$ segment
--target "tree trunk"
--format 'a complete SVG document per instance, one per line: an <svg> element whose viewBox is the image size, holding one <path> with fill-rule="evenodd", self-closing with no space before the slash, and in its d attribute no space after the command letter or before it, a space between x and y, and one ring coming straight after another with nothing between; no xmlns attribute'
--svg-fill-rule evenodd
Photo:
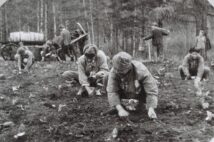
<svg viewBox="0 0 214 142"><path fill-rule="evenodd" d="M88 24L87 20L87 16L86 7L85 0L83 0L82 4L83 4L84 13L85 23L86 28ZM87 29L88 31L90 30L88 29Z"/></svg>
<svg viewBox="0 0 214 142"><path fill-rule="evenodd" d="M3 41L6 42L7 40L7 24L6 26L7 22L7 18L6 11L6 6L5 3L2 10L3 22L3 27L2 25L3 32L2 30L3 34Z"/></svg>
<svg viewBox="0 0 214 142"><path fill-rule="evenodd" d="M45 40L47 40L48 34L48 11L47 2L45 2Z"/></svg>
<svg viewBox="0 0 214 142"><path fill-rule="evenodd" d="M132 53L134 58L136 51L136 42L135 44L136 39L136 35L134 34L136 34L134 30L133 35L133 39L132 37L133 41L133 53Z"/></svg>
<svg viewBox="0 0 214 142"><path fill-rule="evenodd" d="M56 25L56 9L54 0L52 1L52 5L53 15L53 19L54 33L54 38L56 35L57 30Z"/></svg>
<svg viewBox="0 0 214 142"><path fill-rule="evenodd" d="M92 0L90 0L90 14L91 18L90 16L91 22L91 31L92 35L91 33L92 37L92 43L93 45L95 41L94 40L94 27L93 14L93 4Z"/></svg>
<svg viewBox="0 0 214 142"><path fill-rule="evenodd" d="M41 7L40 8L40 31L42 34L43 30L43 23L44 19L43 17L44 9L43 11L44 5L43 6L44 2L43 0L40 0Z"/></svg>
<svg viewBox="0 0 214 142"><path fill-rule="evenodd" d="M40 1L38 1L37 4L37 32L40 32Z"/></svg>
<svg viewBox="0 0 214 142"><path fill-rule="evenodd" d="M21 23L21 18L20 14L18 20L19 26L19 30L20 32L22 28Z"/></svg>

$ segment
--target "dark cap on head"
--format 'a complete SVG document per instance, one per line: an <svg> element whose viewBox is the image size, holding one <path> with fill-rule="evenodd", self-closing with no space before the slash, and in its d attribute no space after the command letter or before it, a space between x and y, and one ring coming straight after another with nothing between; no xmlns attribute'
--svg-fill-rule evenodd
<svg viewBox="0 0 214 142"><path fill-rule="evenodd" d="M196 52L198 53L201 52L193 47L189 49L189 53L191 53Z"/></svg>
<svg viewBox="0 0 214 142"><path fill-rule="evenodd" d="M153 26L158 26L158 23L157 22L153 22L152 25Z"/></svg>
<svg viewBox="0 0 214 142"><path fill-rule="evenodd" d="M62 24L59 25L60 30L61 28L65 28L66 27Z"/></svg>

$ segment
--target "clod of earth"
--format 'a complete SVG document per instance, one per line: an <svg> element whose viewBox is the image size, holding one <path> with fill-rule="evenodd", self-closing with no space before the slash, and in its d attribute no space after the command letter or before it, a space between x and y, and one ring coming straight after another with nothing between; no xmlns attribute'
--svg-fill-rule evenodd
<svg viewBox="0 0 214 142"><path fill-rule="evenodd" d="M114 139L118 137L118 132L119 132L117 128L114 128L112 132L112 138L114 138Z"/></svg>
<svg viewBox="0 0 214 142"><path fill-rule="evenodd" d="M208 121L212 120L212 119L214 116L214 114L212 112L208 111L207 112L207 116L205 120Z"/></svg>
<svg viewBox="0 0 214 142"><path fill-rule="evenodd" d="M14 136L15 139L17 139L21 137L25 136L26 133L24 132L20 132L22 133L19 133L15 135Z"/></svg>
<svg viewBox="0 0 214 142"><path fill-rule="evenodd" d="M166 74L165 72L165 77L168 78L173 78L174 76L172 73L168 72Z"/></svg>
<svg viewBox="0 0 214 142"><path fill-rule="evenodd" d="M20 87L19 85L17 86L13 86L12 89L15 93L16 90L17 92Z"/></svg>
<svg viewBox="0 0 214 142"><path fill-rule="evenodd" d="M35 95L31 93L30 92L29 98L35 98L37 96Z"/></svg>
<svg viewBox="0 0 214 142"><path fill-rule="evenodd" d="M11 127L15 125L12 121L7 121L9 122L4 122L2 125L5 127Z"/></svg>
<svg viewBox="0 0 214 142"><path fill-rule="evenodd" d="M66 104L59 104L58 108L58 112L60 112L64 106L65 108L66 106Z"/></svg>
<svg viewBox="0 0 214 142"><path fill-rule="evenodd" d="M56 105L47 103L44 103L43 105L50 108L56 108Z"/></svg>
<svg viewBox="0 0 214 142"><path fill-rule="evenodd" d="M208 142L214 142L214 138L213 138Z"/></svg>
<svg viewBox="0 0 214 142"><path fill-rule="evenodd" d="M204 102L203 104L202 102L202 108L204 109L208 109L209 107L209 103L208 102Z"/></svg>
<svg viewBox="0 0 214 142"><path fill-rule="evenodd" d="M0 74L0 80L5 80L6 78L4 74Z"/></svg>

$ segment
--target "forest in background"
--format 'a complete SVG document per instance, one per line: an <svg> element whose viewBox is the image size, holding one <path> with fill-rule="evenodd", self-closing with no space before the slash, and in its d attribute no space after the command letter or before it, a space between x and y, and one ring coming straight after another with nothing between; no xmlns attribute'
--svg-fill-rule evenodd
<svg viewBox="0 0 214 142"><path fill-rule="evenodd" d="M60 24L64 24L71 31L75 30L77 26L76 22L80 22L83 26L90 34L90 41L98 45L98 47L103 48L111 55L120 50L124 50L135 55L137 49L138 49L140 37L148 35L151 23L155 21L172 31L180 30L185 32L185 30L179 26L182 22L183 25L189 21L193 22L197 33L201 28L207 30L207 17L209 5L207 0L133 0L71 0L8 0L1 8L1 19L2 23L1 30L1 39L6 40L10 32L21 31L28 31L41 32L45 34L46 39L52 39L54 36L59 34L58 27Z"/></svg>

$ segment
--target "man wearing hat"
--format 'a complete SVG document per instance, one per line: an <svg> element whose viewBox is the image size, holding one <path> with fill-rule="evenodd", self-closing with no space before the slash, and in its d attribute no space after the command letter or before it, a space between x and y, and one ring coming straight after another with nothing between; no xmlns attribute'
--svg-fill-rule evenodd
<svg viewBox="0 0 214 142"><path fill-rule="evenodd" d="M19 75L20 73L21 75L22 71L27 72L29 72L29 70L33 64L34 60L34 57L33 53L26 47L22 45L24 44L20 43L20 47L17 50L17 54L16 52L15 58L18 62Z"/></svg>
<svg viewBox="0 0 214 142"><path fill-rule="evenodd" d="M55 57L57 55L56 52L56 50L54 46L53 45L52 41L48 40L47 40L45 44L43 45L43 49L41 54L42 58L42 61L45 61L45 59L50 57L55 54Z"/></svg>
<svg viewBox="0 0 214 142"><path fill-rule="evenodd" d="M169 34L169 31L159 27L157 23L155 21L151 27L152 28L151 33L149 36L142 38L145 40L153 39L152 40L152 42L153 50L155 58L155 62L162 60L160 59L163 58L163 36L165 36Z"/></svg>
<svg viewBox="0 0 214 142"><path fill-rule="evenodd" d="M113 59L113 67L109 73L107 86L108 100L111 107L116 108L120 117L126 117L130 114L129 113L122 104L122 99L135 99L139 101L139 106L143 107L142 103L146 102L146 108L148 111L148 116L151 118L157 118L156 114L154 109L157 107L158 99L158 88L156 80L153 77L146 67L141 62L133 60L132 59L131 55L125 52L120 52L114 56Z"/></svg>
<svg viewBox="0 0 214 142"><path fill-rule="evenodd" d="M189 52L184 58L182 65L179 66L179 70L181 77L182 80L188 80L193 78L191 77L195 77L194 85L197 91L196 94L201 96L202 92L200 85L200 81L203 79L207 80L209 75L210 69L209 67L205 66L203 57L202 57L197 49L193 48L192 47L189 51Z"/></svg>
<svg viewBox="0 0 214 142"><path fill-rule="evenodd" d="M109 67L108 69L107 58L105 54L102 50L98 50L95 44L89 44L85 46L83 52L84 53L83 55L79 57L78 62L78 80L81 85L81 88L77 95L82 95L85 91L88 95L92 95L96 93L98 95L100 95L100 92L98 88L100 83L100 86L102 86L104 76L108 73ZM77 74L73 71L67 71L63 73L62 77L66 80L68 80L68 81L73 79L76 78Z"/></svg>

